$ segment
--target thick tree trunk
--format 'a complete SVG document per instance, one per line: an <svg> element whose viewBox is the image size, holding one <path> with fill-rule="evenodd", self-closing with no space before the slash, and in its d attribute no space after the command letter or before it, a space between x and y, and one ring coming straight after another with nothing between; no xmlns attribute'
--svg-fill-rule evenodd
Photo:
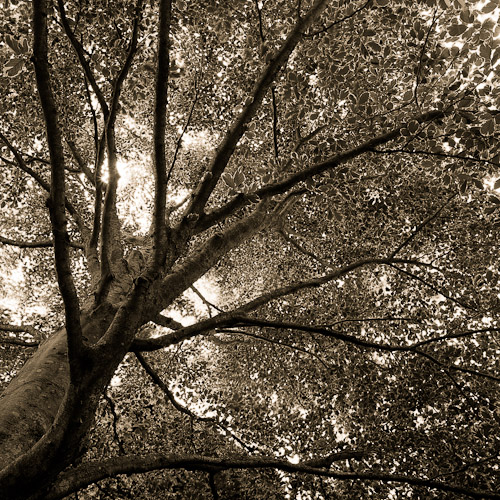
<svg viewBox="0 0 500 500"><path fill-rule="evenodd" d="M30 450L51 427L59 411L69 386L69 366L67 356L67 347L66 330L62 328L49 338L25 364L0 397L0 471L13 464L15 460ZM101 307L91 315L82 318L84 336L92 343L96 342L104 333L112 321L115 311L112 306L106 305Z"/></svg>

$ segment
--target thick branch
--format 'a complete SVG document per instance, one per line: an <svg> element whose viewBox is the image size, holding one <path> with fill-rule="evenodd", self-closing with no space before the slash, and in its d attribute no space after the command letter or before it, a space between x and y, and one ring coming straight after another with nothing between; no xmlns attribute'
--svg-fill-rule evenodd
<svg viewBox="0 0 500 500"><path fill-rule="evenodd" d="M278 72L286 63L290 55L301 38L303 33L320 14L326 5L327 0L317 0L306 15L299 20L279 51L271 57L264 71L257 82L241 113L229 129L219 147L209 167L209 171L200 184L186 213L201 214L209 197L228 163L240 139L245 131L245 126L255 114L269 88L275 79Z"/></svg>
<svg viewBox="0 0 500 500"><path fill-rule="evenodd" d="M103 280L107 280L109 275L113 273L113 265L115 260L120 262L123 255L121 247L119 251L119 258L114 256L112 251L120 246L119 224L118 217L116 210L116 195L119 176L117 168L117 158L115 136L115 123L118 112L120 96L123 84L129 72L137 47L137 41L142 5L139 1L136 8L136 15L134 19L132 35L127 56L122 68L117 77L115 83L112 96L109 114L105 126L106 147L107 153L109 181L107 186L103 209L101 235L102 239L101 272L101 276Z"/></svg>
<svg viewBox="0 0 500 500"><path fill-rule="evenodd" d="M158 59L156 75L155 90L154 122L153 137L154 148L153 153L153 159L155 175L155 197L153 221L154 225L153 258L153 271L158 271L164 263L165 257L167 233L166 223L166 201L167 173L165 149L166 112L167 106L170 53L169 55L171 14L171 0L161 0L159 8Z"/></svg>
<svg viewBox="0 0 500 500"><path fill-rule="evenodd" d="M51 163L51 184L49 206L52 230L54 238L54 248L55 264L59 287L64 303L71 376L73 382L80 377L80 362L84 348L80 320L80 307L76 289L73 282L68 246L69 237L67 231L67 224L65 212L65 171L63 147L55 102L51 87L49 70L47 36L47 6L45 0L33 0L33 60L35 69L38 92L45 119L45 126Z"/></svg>
<svg viewBox="0 0 500 500"><path fill-rule="evenodd" d="M171 304L174 299L191 286L219 261L224 255L260 230L267 223L269 218L266 214L267 204L262 202L253 213L240 221L230 226L221 233L217 233L210 238L196 249L180 264L173 268L172 272L160 282L154 284L152 288L153 292L148 313L153 317Z"/></svg>
<svg viewBox="0 0 500 500"><path fill-rule="evenodd" d="M256 196L263 199L284 193L299 183L340 165L367 152L372 152L376 146L386 143L398 137L401 131L406 126L400 126L388 132L371 139L349 150L338 154L323 162L317 163L287 177L283 180L275 183L266 185L257 190L253 193L247 194L240 193L225 205L205 215L201 216L197 224L197 229L202 230L222 220L251 202ZM419 123L434 120L445 115L443 111L431 111L414 118Z"/></svg>
<svg viewBox="0 0 500 500"><path fill-rule="evenodd" d="M295 464L272 457L243 457L217 458L195 455L172 455L152 454L144 456L127 455L96 462L85 463L67 472L61 474L58 481L45 496L45 500L54 500L59 499L100 480L122 474L142 473L155 470L176 469L207 471L215 471L231 469L273 469L291 473L302 473L344 481L377 481L391 483L405 484L461 494L474 498L500 499L500 494L492 491L477 490L423 478L378 472L345 472L335 471L303 464Z"/></svg>
<svg viewBox="0 0 500 500"><path fill-rule="evenodd" d="M152 339L136 339L132 345L132 350L143 351L149 351L163 348L211 331L217 328L225 328L234 326L238 322L234 319L255 310L271 301L287 295L293 294L307 288L319 287L329 282L342 277L351 272L361 267L371 265L387 265L391 263L404 263L419 264L418 262L405 259L396 259L392 260L372 258L374 259L361 259L349 265L319 277L297 282L266 292L246 303L229 312L222 313L189 326L179 329L172 333ZM168 277L166 281L170 286L174 286L177 273ZM183 276L182 271L179 276Z"/></svg>

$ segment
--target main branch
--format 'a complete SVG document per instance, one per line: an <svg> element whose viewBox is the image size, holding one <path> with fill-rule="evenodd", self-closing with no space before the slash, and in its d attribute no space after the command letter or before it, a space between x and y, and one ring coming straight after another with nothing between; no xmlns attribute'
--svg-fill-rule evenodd
<svg viewBox="0 0 500 500"><path fill-rule="evenodd" d="M302 37L303 33L318 17L327 4L327 0L317 0L306 15L300 19L278 52L271 57L266 67L257 82L243 109L229 129L218 148L209 168L208 174L203 179L199 186L187 211L188 214L201 214L211 194L228 163L240 139L245 131L245 126L255 114L261 103L267 91L274 81L278 72L286 63L290 55Z"/></svg>
<svg viewBox="0 0 500 500"><path fill-rule="evenodd" d="M33 0L33 60L35 68L37 86L41 104L44 114L47 139L51 163L51 182L50 197L48 202L52 229L54 240L54 248L55 264L59 288L64 302L71 378L73 382L81 377L81 359L84 348L80 320L80 307L76 289L73 282L68 245L69 240L65 210L65 171L64 156L61 135L56 107L50 81L47 38L47 6L45 0Z"/></svg>

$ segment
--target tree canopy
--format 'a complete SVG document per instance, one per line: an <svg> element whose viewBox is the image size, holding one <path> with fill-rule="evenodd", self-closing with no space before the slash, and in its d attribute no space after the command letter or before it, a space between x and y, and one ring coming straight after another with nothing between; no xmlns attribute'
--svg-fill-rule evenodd
<svg viewBox="0 0 500 500"><path fill-rule="evenodd" d="M0 490L6 499L112 498L317 499L344 498L500 498L500 299L499 282L500 172L499 1L433 0L214 0L191 2L180 0L4 0L1 14L0 138L0 386Z"/></svg>

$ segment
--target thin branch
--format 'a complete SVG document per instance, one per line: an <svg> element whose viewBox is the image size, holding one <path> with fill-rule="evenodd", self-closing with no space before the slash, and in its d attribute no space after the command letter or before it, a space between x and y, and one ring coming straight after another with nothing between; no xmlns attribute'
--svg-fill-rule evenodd
<svg viewBox="0 0 500 500"><path fill-rule="evenodd" d="M281 236L288 242L298 250L302 253L312 258L328 269L329 268L333 268L331 264L322 258L318 257L317 255L310 251L306 249L294 240L290 235L286 233L284 229L279 229L278 231Z"/></svg>
<svg viewBox="0 0 500 500"><path fill-rule="evenodd" d="M306 354L311 356L315 358L323 365L326 370L331 371L331 367L319 356L313 352L295 345L287 343L281 341L277 341L263 336L240 330L226 329L217 329L216 332L219 333L235 335L241 335L259 340L276 345L286 347L292 350Z"/></svg>
<svg viewBox="0 0 500 500"><path fill-rule="evenodd" d="M2 236L0 236L0 243L7 245L16 246L20 248L44 248L53 247L53 240L37 240L30 242L9 239ZM84 245L81 243L69 241L68 245L74 248L84 249Z"/></svg>
<svg viewBox="0 0 500 500"><path fill-rule="evenodd" d="M257 82L243 109L229 129L218 148L209 168L207 174L199 185L189 206L184 220L189 224L189 214L201 214L211 194L230 159L241 137L245 131L245 126L257 111L267 91L274 81L279 70L284 66L295 47L302 37L302 33L320 14L326 5L326 0L316 0L314 4L309 11L296 25L278 52L272 55L266 67Z"/></svg>
<svg viewBox="0 0 500 500"><path fill-rule="evenodd" d="M278 138L277 125L278 117L277 112L276 95L275 88L273 85L271 88L272 103L273 121L272 125L274 153L275 159L278 159L279 155L278 146ZM258 16L259 24L259 30L261 41L261 45L263 49L260 54L265 58L265 38L263 26L262 11L259 5L259 1L255 0L255 5Z"/></svg>
<svg viewBox="0 0 500 500"><path fill-rule="evenodd" d="M11 152L14 156L17 166L23 171L32 177L46 192L50 193L51 189L51 185L46 181L36 172L27 165L20 153L7 138L7 137L0 132L0 138ZM69 213L73 218L83 236L87 233L87 229L83 223L81 218L77 211L71 202L65 198L64 202L65 206ZM3 160L12 165L14 164L8 160Z"/></svg>
<svg viewBox="0 0 500 500"><path fill-rule="evenodd" d="M38 331L32 326L30 325L14 325L2 323L0 323L0 331L18 333L22 333L24 332L29 334L33 336L34 337L38 337L39 335Z"/></svg>
<svg viewBox="0 0 500 500"><path fill-rule="evenodd" d="M392 267L398 271L420 282L435 292L441 295L447 299L462 307L466 309L472 310L476 310L475 307L467 304L458 299L454 298L450 295L444 290L438 288L431 283L427 282L426 280L415 274L409 271L403 269L393 264L388 264Z"/></svg>
<svg viewBox="0 0 500 500"><path fill-rule="evenodd" d="M192 419L202 422L210 423L214 424L228 434L243 447L248 451L254 451L256 447L248 445L237 436L225 425L217 418L213 417L202 417L197 415L188 408L177 401L174 395L167 386L161 379L153 368L151 367L142 354L135 352L136 357L143 368L155 383L162 391L173 406L180 412L188 416Z"/></svg>
<svg viewBox="0 0 500 500"><path fill-rule="evenodd" d="M394 258L397 254L411 242L417 235L423 229L431 222L438 217L443 210L457 195L456 193L448 198L435 213L432 214L428 217L414 229L414 230L389 256L390 259Z"/></svg>
<svg viewBox="0 0 500 500"><path fill-rule="evenodd" d="M383 321L404 321L416 323L421 323L423 322L415 318L395 317L376 317L372 318L365 318L345 319L337 321L333 323L320 325L324 327L330 328L337 325L349 322L360 322Z"/></svg>
<svg viewBox="0 0 500 500"><path fill-rule="evenodd" d="M47 9L46 0L33 0L33 61L35 69L37 88L44 116L47 141L51 162L51 185L49 203L49 207L54 243L55 264L59 288L64 302L71 378L74 383L82 376L81 360L84 348L80 318L80 307L78 297L72 276L70 256L68 250L68 243L69 239L65 211L65 168L62 141L55 101L51 86L49 70L47 34Z"/></svg>
<svg viewBox="0 0 500 500"><path fill-rule="evenodd" d="M207 306L209 315L211 315L211 310L212 308L220 312L224 312L224 311L214 304L207 300L199 290L193 285L189 288L202 300L202 302Z"/></svg>
<svg viewBox="0 0 500 500"><path fill-rule="evenodd" d="M179 150L180 150L184 136L190 124L192 117L198 98L198 86L196 78L195 81L195 93L188 116L182 131L177 141L172 161L165 182L167 186L170 180L173 170L175 166Z"/></svg>
<svg viewBox="0 0 500 500"><path fill-rule="evenodd" d="M333 27L337 25L342 23L351 18L364 9L371 3L372 3L372 0L368 0L366 3L359 8L355 10L352 14L348 15L341 19L330 24L322 29L312 33L307 33L303 36L309 37L313 37L326 32L330 30Z"/></svg>
<svg viewBox="0 0 500 500"><path fill-rule="evenodd" d="M126 453L124 446L123 441L119 435L117 426L118 416L115 404L112 398L108 395L106 391L103 394L104 399L105 399L109 406L112 417L112 422L113 432L114 438L118 446L119 451L120 455L125 455Z"/></svg>
<svg viewBox="0 0 500 500"><path fill-rule="evenodd" d="M109 110L103 93L99 87L89 65L88 61L86 60L83 47L74 34L68 22L64 6L63 0L58 0L58 6L61 18L61 20L64 30L70 41L80 62L80 64L85 74L87 80L90 84L97 98L106 121L109 111Z"/></svg>
<svg viewBox="0 0 500 500"><path fill-rule="evenodd" d="M483 372L452 364L446 364L442 362L430 354L415 348L414 352L417 354L427 358L437 365L441 366L445 371L449 370L453 370L458 371L479 377L488 379L496 382L500 382L500 377L499 377Z"/></svg>
<svg viewBox="0 0 500 500"><path fill-rule="evenodd" d="M158 56L158 61L156 73L153 139L154 146L153 155L153 161L155 173L155 189L153 223L154 227L153 257L152 266L153 272L159 271L165 262L167 233L166 207L167 173L165 150L165 141L167 98L169 75L170 47L170 35L171 13L172 4L171 0L160 0L159 7L159 27L157 52Z"/></svg>
<svg viewBox="0 0 500 500"><path fill-rule="evenodd" d="M497 162L493 162L489 160L463 155L461 153L455 154L440 152L435 152L420 150L413 150L411 151L403 149L386 149L382 150L378 149L372 149L371 152L379 154L394 154L399 153L413 155L422 155L439 157L457 159L479 163L492 165L498 168L499 164Z"/></svg>
<svg viewBox="0 0 500 500"><path fill-rule="evenodd" d="M376 481L409 485L466 495L472 498L500 499L500 494L493 491L478 490L424 478L379 472L345 472L309 466L304 464L293 464L287 460L277 459L273 457L243 457L237 456L233 457L219 458L196 455L177 455L151 454L144 456L130 455L112 458L100 461L83 463L71 470L60 474L57 481L47 493L46 500L56 500L68 495L98 481L121 474L134 474L147 472L155 470L176 469L194 470L210 472L232 469L270 469L279 470L289 473L299 473L322 477L327 477L341 481Z"/></svg>
<svg viewBox="0 0 500 500"><path fill-rule="evenodd" d="M434 26L439 18L437 15L437 8L434 12L431 24L427 32L425 40L420 53L419 63L416 72L416 83L414 93L415 103L419 106L418 99L418 88L420 84L420 79L423 62L423 60L428 43L430 36L431 31L432 31Z"/></svg>
<svg viewBox="0 0 500 500"><path fill-rule="evenodd" d="M246 194L240 193L227 203L221 207L201 216L198 221L197 226L201 231L224 219L250 203L255 197L264 199L284 193L299 183L340 165L367 152L373 152L374 148L379 145L384 144L398 137L401 131L406 125L397 127L390 131L368 140L353 148L338 154L322 162L311 165L298 172L290 174L283 180L270 184L264 186L251 193ZM431 121L444 116L444 111L432 111L421 114L413 119L420 123Z"/></svg>
<svg viewBox="0 0 500 500"><path fill-rule="evenodd" d="M88 167L86 163L83 159L78 151L74 142L66 138L66 143L67 143L74 159L79 168L79 171L83 172L86 177L90 182L91 184L95 185L95 176Z"/></svg>
<svg viewBox="0 0 500 500"><path fill-rule="evenodd" d="M16 345L17 346L32 348L33 347L38 347L40 343L37 341L26 341L18 339L6 337L0 337L0 344Z"/></svg>

